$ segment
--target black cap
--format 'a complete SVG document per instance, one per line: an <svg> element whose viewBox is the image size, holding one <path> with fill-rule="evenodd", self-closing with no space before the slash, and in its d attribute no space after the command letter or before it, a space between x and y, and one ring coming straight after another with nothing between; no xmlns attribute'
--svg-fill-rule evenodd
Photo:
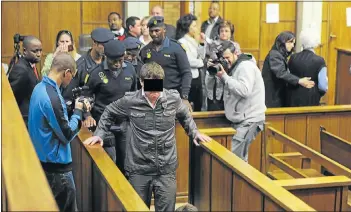
<svg viewBox="0 0 351 212"><path fill-rule="evenodd" d="M115 36L114 35L111 31L105 28L95 28L91 33L91 38L95 41L99 43L105 43L109 41L110 40L114 39Z"/></svg>
<svg viewBox="0 0 351 212"><path fill-rule="evenodd" d="M118 58L124 56L126 49L122 42L118 40L111 40L104 44L104 52L106 56L106 57L114 59L114 58Z"/></svg>
<svg viewBox="0 0 351 212"><path fill-rule="evenodd" d="M140 50L142 44L140 40L134 37L127 37L123 42L123 43L125 46L127 51L132 50Z"/></svg>
<svg viewBox="0 0 351 212"><path fill-rule="evenodd" d="M161 16L153 16L149 21L147 26L149 27L147 28L158 27L163 27L164 25L164 18Z"/></svg>

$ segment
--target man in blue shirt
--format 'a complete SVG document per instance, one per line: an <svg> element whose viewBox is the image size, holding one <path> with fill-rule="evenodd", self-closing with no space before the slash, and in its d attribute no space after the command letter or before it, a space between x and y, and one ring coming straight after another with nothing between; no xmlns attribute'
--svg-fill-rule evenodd
<svg viewBox="0 0 351 212"><path fill-rule="evenodd" d="M30 101L29 112L29 133L34 146L60 210L61 211L76 211L76 191L73 179L72 170L72 161L70 143L79 132L83 109L83 103L76 99L75 108L70 120L68 118L66 106L60 90L60 86L66 87L70 82L76 73L76 64L74 59L67 53L59 53L54 59L48 76L44 76L43 80L34 88ZM90 106L85 100L86 110L90 110Z"/></svg>

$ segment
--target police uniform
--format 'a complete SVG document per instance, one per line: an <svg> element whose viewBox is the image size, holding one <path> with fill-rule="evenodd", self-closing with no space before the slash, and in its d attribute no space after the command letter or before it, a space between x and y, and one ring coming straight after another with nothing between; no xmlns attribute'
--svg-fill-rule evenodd
<svg viewBox="0 0 351 212"><path fill-rule="evenodd" d="M132 63L134 67L137 74L138 79L137 84L137 88L138 90L141 89L140 78L140 70L144 63L141 61L139 55L142 44L140 40L136 38L132 37L127 37L123 42L126 48L126 51L136 55L138 56L135 61L127 61L131 63Z"/></svg>
<svg viewBox="0 0 351 212"><path fill-rule="evenodd" d="M191 86L192 76L189 62L185 51L179 43L175 40L165 37L159 50L160 51L156 51L156 46L151 42L147 45L141 49L140 55L142 63L147 63L153 61L161 65L164 70L165 74L164 83L164 88L169 89L175 89L179 91L181 95L182 99L188 99L189 92ZM156 16L152 17L148 23L148 27L151 29L153 27L164 27L163 18L164 17Z"/></svg>
<svg viewBox="0 0 351 212"><path fill-rule="evenodd" d="M76 63L77 65L77 73L70 83L62 92L64 99L68 100L73 99L73 96L72 89L83 86L85 85L90 75L93 68L98 65L92 58L90 53L92 49L90 49L87 53L78 59ZM114 35L110 30L103 28L95 28L91 33L91 38L95 41L99 43L105 43L109 41L110 40L114 39Z"/></svg>
<svg viewBox="0 0 351 212"><path fill-rule="evenodd" d="M89 86L89 90L90 96L95 95L95 102L91 112L92 117L98 122L106 106L124 96L127 91L136 91L136 86L137 78L135 70L131 63L123 63L121 71L110 71L107 65L107 59L105 61L91 70L90 76L86 85ZM118 153L117 164L122 172L123 170L124 152L127 126L123 120L118 120L119 122L113 127L119 128L120 133L115 134L116 141L118 141L118 145L116 145ZM105 49L104 50L106 57L111 59L123 57L125 53L125 48L122 42L117 40L111 40L104 45ZM112 134L109 140L104 141L104 148L114 161L116 158L115 141Z"/></svg>

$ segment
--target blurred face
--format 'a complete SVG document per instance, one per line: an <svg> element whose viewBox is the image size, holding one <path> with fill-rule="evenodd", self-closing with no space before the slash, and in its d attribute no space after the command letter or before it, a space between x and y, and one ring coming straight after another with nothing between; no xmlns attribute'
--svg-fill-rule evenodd
<svg viewBox="0 0 351 212"><path fill-rule="evenodd" d="M124 61L124 56L117 58L107 58L107 62L108 68L112 71L116 71L122 68L122 65Z"/></svg>
<svg viewBox="0 0 351 212"><path fill-rule="evenodd" d="M209 16L210 18L214 18L218 16L219 14L219 4L217 3L211 3L210 7L209 8L209 12L208 10Z"/></svg>
<svg viewBox="0 0 351 212"><path fill-rule="evenodd" d="M230 67L235 63L238 58L238 56L234 54L228 49L227 50L223 52L223 56L229 63L229 67Z"/></svg>
<svg viewBox="0 0 351 212"><path fill-rule="evenodd" d="M154 7L151 12L151 15L154 16L162 16L162 18L164 14L163 13L162 8L158 7Z"/></svg>
<svg viewBox="0 0 351 212"><path fill-rule="evenodd" d="M295 43L295 39L292 39L290 40L285 43L286 50L289 52L291 52L294 47Z"/></svg>
<svg viewBox="0 0 351 212"><path fill-rule="evenodd" d="M165 29L162 27L153 27L149 29L151 38L153 39L153 43L157 44L158 45L162 44L163 39L164 41L165 33Z"/></svg>
<svg viewBox="0 0 351 212"><path fill-rule="evenodd" d="M195 37L198 32L196 21L193 21L189 28L189 32L188 32L190 36Z"/></svg>
<svg viewBox="0 0 351 212"><path fill-rule="evenodd" d="M224 41L226 40L230 40L231 36L231 32L229 27L222 27L220 30L220 34L219 36L220 40Z"/></svg>
<svg viewBox="0 0 351 212"><path fill-rule="evenodd" d="M76 73L76 69L74 68L72 68L73 70L68 69L63 73L62 84L61 86L64 88L68 86L69 85L71 81L74 77Z"/></svg>
<svg viewBox="0 0 351 212"><path fill-rule="evenodd" d="M59 39L58 41L58 45L61 46L65 46L67 49L68 52L68 45L72 45L72 41L69 35L65 34L62 34Z"/></svg>
<svg viewBox="0 0 351 212"><path fill-rule="evenodd" d="M131 62L133 65L137 65L137 58L138 52L134 51L127 51L124 57L124 60Z"/></svg>
<svg viewBox="0 0 351 212"><path fill-rule="evenodd" d="M119 17L118 15L114 14L113 14L109 16L108 22L110 29L111 30L116 31L120 29L121 29L122 25L122 21Z"/></svg>
<svg viewBox="0 0 351 212"><path fill-rule="evenodd" d="M148 29L147 24L149 20L143 20L141 24L141 34L145 36L148 36L149 34L149 27Z"/></svg>
<svg viewBox="0 0 351 212"><path fill-rule="evenodd" d="M135 25L134 26L130 26L129 28L130 32L132 32L134 35L139 36L141 35L141 25L140 20L136 20L135 23Z"/></svg>
<svg viewBox="0 0 351 212"><path fill-rule="evenodd" d="M92 48L96 53L98 56L103 56L104 54L104 47L102 43L99 43L95 41L94 40Z"/></svg>
<svg viewBox="0 0 351 212"><path fill-rule="evenodd" d="M32 40L30 44L29 44L27 48L24 48L24 57L27 58L25 59L31 63L36 63L40 62L42 53L42 45L40 41L38 40Z"/></svg>

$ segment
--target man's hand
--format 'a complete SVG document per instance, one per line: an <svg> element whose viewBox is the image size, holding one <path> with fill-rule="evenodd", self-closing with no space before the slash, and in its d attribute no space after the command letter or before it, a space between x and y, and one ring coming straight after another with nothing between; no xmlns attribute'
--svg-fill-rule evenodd
<svg viewBox="0 0 351 212"><path fill-rule="evenodd" d="M93 136L89 138L84 141L83 144L88 145L94 145L98 143L102 146L103 146L103 140L98 136Z"/></svg>
<svg viewBox="0 0 351 212"><path fill-rule="evenodd" d="M200 35L200 41L199 39L200 43L204 43L206 39L206 37L205 33L201 32Z"/></svg>
<svg viewBox="0 0 351 212"><path fill-rule="evenodd" d="M309 80L312 78L310 77L303 77L305 78L300 78L298 83L300 83L298 84L306 88L310 88L314 87L315 84L314 81Z"/></svg>
<svg viewBox="0 0 351 212"><path fill-rule="evenodd" d="M54 58L58 53L63 52L68 52L68 45L66 44L60 44L56 49L53 55Z"/></svg>
<svg viewBox="0 0 351 212"><path fill-rule="evenodd" d="M193 112L192 107L188 100L182 99L183 103L188 106L190 112Z"/></svg>
<svg viewBox="0 0 351 212"><path fill-rule="evenodd" d="M78 109L83 110L85 104L85 107L86 111L90 111L91 110L91 106L88 100L86 99L83 100L84 103L80 102L79 99L76 99L75 102L75 108Z"/></svg>
<svg viewBox="0 0 351 212"><path fill-rule="evenodd" d="M199 146L199 143L197 142L198 140L204 142L210 142L212 139L208 136L204 134L197 132L195 137L193 141L196 146Z"/></svg>
<svg viewBox="0 0 351 212"><path fill-rule="evenodd" d="M96 126L96 122L94 118L91 117L93 116L88 116L83 122L83 126L87 128L91 127Z"/></svg>
<svg viewBox="0 0 351 212"><path fill-rule="evenodd" d="M216 76L220 78L220 79L225 75L227 74L222 65L220 64L219 63L220 71L218 71L216 75L218 75Z"/></svg>

